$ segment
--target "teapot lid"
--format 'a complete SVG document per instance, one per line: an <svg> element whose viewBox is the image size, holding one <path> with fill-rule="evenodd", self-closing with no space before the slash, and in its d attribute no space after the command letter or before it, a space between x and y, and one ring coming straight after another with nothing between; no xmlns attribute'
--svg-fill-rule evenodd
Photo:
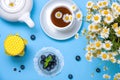
<svg viewBox="0 0 120 80"><path fill-rule="evenodd" d="M19 12L23 7L24 9L24 6L26 2L26 0L1 0L0 3L1 8L6 11L10 13L14 13Z"/></svg>

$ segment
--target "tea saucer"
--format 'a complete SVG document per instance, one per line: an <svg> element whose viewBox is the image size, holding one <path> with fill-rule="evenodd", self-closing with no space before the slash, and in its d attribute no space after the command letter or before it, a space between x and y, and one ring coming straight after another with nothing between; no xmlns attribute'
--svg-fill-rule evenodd
<svg viewBox="0 0 120 80"><path fill-rule="evenodd" d="M48 19L49 12L53 6L54 5L61 4L65 4L69 6L71 9L71 5L72 6L76 4L71 0L50 0L43 8L40 15L40 20L41 26L44 32L50 37L57 40L65 40L70 38L74 36L80 29L82 24L82 20L80 21L79 22L76 18L75 21L74 27L71 28L71 29L63 31L56 30L53 26L50 25L50 21Z"/></svg>

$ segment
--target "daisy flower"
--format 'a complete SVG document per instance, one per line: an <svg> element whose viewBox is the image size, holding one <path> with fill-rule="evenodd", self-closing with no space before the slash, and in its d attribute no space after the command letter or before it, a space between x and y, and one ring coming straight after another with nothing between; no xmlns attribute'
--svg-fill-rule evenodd
<svg viewBox="0 0 120 80"><path fill-rule="evenodd" d="M98 32L100 30L99 25L94 23L93 28L93 32Z"/></svg>
<svg viewBox="0 0 120 80"><path fill-rule="evenodd" d="M62 18L62 13L59 11L55 13L55 17L58 19Z"/></svg>
<svg viewBox="0 0 120 80"><path fill-rule="evenodd" d="M117 38L118 37L120 37L120 26L116 31Z"/></svg>
<svg viewBox="0 0 120 80"><path fill-rule="evenodd" d="M102 52L101 55L101 59L104 60L108 60L109 58L108 54L107 54L104 52Z"/></svg>
<svg viewBox="0 0 120 80"><path fill-rule="evenodd" d="M77 10L77 6L76 5L72 5L72 7L71 7L73 11L76 11Z"/></svg>
<svg viewBox="0 0 120 80"><path fill-rule="evenodd" d="M99 23L100 23L101 19L101 15L100 14L95 14L97 15L94 15L92 20L94 21L92 22Z"/></svg>
<svg viewBox="0 0 120 80"><path fill-rule="evenodd" d="M111 50L112 44L113 46L112 42L108 41L105 41L104 45L103 43L103 48L106 50Z"/></svg>
<svg viewBox="0 0 120 80"><path fill-rule="evenodd" d="M108 5L108 1L107 0L105 1L106 0L102 1L103 7L107 7Z"/></svg>
<svg viewBox="0 0 120 80"><path fill-rule="evenodd" d="M109 37L109 33L110 29L106 27L104 27L101 32L101 34L100 32L101 38L108 38Z"/></svg>
<svg viewBox="0 0 120 80"><path fill-rule="evenodd" d="M102 12L102 16L105 16L111 13L110 12L109 10L103 10Z"/></svg>
<svg viewBox="0 0 120 80"><path fill-rule="evenodd" d="M73 19L73 16L71 15L69 15L69 17L70 23Z"/></svg>
<svg viewBox="0 0 120 80"><path fill-rule="evenodd" d="M114 57L118 55L118 52L112 52L112 54Z"/></svg>
<svg viewBox="0 0 120 80"><path fill-rule="evenodd" d="M88 14L86 17L86 19L87 21L91 21L92 17L92 14Z"/></svg>
<svg viewBox="0 0 120 80"><path fill-rule="evenodd" d="M119 3L113 2L111 8L113 9L117 9L115 8L119 5L117 4Z"/></svg>
<svg viewBox="0 0 120 80"><path fill-rule="evenodd" d="M116 10L119 15L120 13L120 5L118 6L117 6Z"/></svg>
<svg viewBox="0 0 120 80"><path fill-rule="evenodd" d="M98 40L99 41L95 41L95 45L96 49L101 49L102 47L102 42Z"/></svg>
<svg viewBox="0 0 120 80"><path fill-rule="evenodd" d="M116 57L111 57L110 60L112 63L116 63L118 61L114 58Z"/></svg>
<svg viewBox="0 0 120 80"><path fill-rule="evenodd" d="M85 59L91 62L92 61L92 57L93 57L91 52L87 52L89 53L86 53L85 57L87 58Z"/></svg>
<svg viewBox="0 0 120 80"><path fill-rule="evenodd" d="M93 24L90 24L88 27L89 32L90 31L93 31L93 26L94 28Z"/></svg>
<svg viewBox="0 0 120 80"><path fill-rule="evenodd" d="M120 60L117 60L117 63L120 64Z"/></svg>
<svg viewBox="0 0 120 80"><path fill-rule="evenodd" d="M114 23L112 26L112 27L114 30L115 31L119 30L118 29L118 23Z"/></svg>
<svg viewBox="0 0 120 80"><path fill-rule="evenodd" d="M94 5L93 8L94 10L98 10L99 9L98 5Z"/></svg>
<svg viewBox="0 0 120 80"><path fill-rule="evenodd" d="M67 23L71 22L70 21L69 16L69 14L65 14L63 17L63 21Z"/></svg>
<svg viewBox="0 0 120 80"><path fill-rule="evenodd" d="M82 19L82 14L80 10L79 12L76 13L76 17L79 21L80 20Z"/></svg>
<svg viewBox="0 0 120 80"><path fill-rule="evenodd" d="M116 73L114 76L114 80L120 80L120 73Z"/></svg>
<svg viewBox="0 0 120 80"><path fill-rule="evenodd" d="M109 23L113 22L113 20L114 20L112 15L108 14L107 16L106 14L105 21L106 23L111 24Z"/></svg>
<svg viewBox="0 0 120 80"><path fill-rule="evenodd" d="M103 4L102 1L98 1L97 6L101 8L103 8Z"/></svg>
<svg viewBox="0 0 120 80"><path fill-rule="evenodd" d="M88 1L86 5L87 8L92 8L94 4L92 1Z"/></svg>
<svg viewBox="0 0 120 80"><path fill-rule="evenodd" d="M111 76L107 74L105 74L104 73L103 78L108 80L109 78L110 80Z"/></svg>

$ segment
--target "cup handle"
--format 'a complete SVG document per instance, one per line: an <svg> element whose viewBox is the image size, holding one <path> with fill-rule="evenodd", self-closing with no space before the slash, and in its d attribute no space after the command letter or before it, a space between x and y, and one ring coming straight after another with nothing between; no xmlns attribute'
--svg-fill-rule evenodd
<svg viewBox="0 0 120 80"><path fill-rule="evenodd" d="M19 21L24 22L31 28L33 28L35 24L34 23L32 19L30 17L30 13L24 13L26 14L22 15L23 16L19 18Z"/></svg>

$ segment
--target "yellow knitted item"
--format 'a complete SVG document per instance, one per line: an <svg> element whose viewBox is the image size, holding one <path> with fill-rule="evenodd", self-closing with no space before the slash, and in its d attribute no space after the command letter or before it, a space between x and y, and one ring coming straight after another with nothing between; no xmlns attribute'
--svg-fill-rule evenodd
<svg viewBox="0 0 120 80"><path fill-rule="evenodd" d="M27 44L27 41L22 38L18 35L9 35L6 39L4 43L4 46L6 53L7 54L11 56L23 56L24 54L25 45Z"/></svg>

